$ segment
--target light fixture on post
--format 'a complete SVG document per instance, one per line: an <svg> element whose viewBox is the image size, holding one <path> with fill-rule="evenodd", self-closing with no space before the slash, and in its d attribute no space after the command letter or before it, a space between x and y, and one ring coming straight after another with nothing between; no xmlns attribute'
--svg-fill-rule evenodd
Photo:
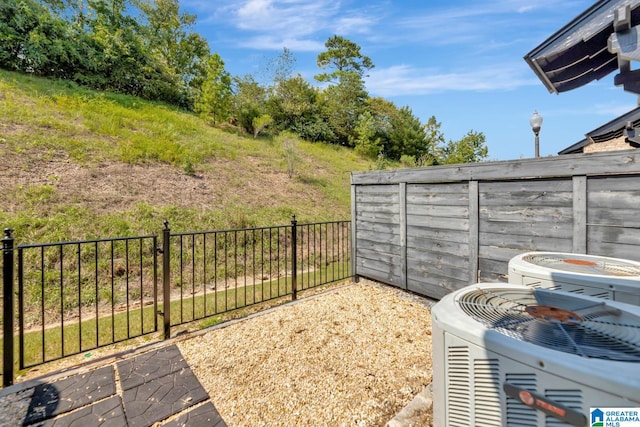
<svg viewBox="0 0 640 427"><path fill-rule="evenodd" d="M535 158L539 157L539 134L543 120L542 116L538 114L537 109L533 114L530 119L530 124L533 131L535 135Z"/></svg>

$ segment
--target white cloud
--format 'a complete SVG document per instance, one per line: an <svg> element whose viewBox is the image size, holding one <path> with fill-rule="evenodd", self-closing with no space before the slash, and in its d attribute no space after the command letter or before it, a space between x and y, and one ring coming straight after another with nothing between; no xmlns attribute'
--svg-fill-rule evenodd
<svg viewBox="0 0 640 427"><path fill-rule="evenodd" d="M216 27L230 27L228 40L241 47L256 49L279 49L286 45L290 49L302 51L321 51L325 45L318 42L319 38L326 39L325 35L339 34L346 37L357 34L367 34L371 32L378 19L379 10L372 6L349 9L338 0L221 0L211 3L200 0L186 0L184 4L205 16L198 21Z"/></svg>
<svg viewBox="0 0 640 427"><path fill-rule="evenodd" d="M434 69L421 69L406 65L393 66L388 68L371 70L366 83L368 90L373 94L378 96L421 95L451 91L498 91L513 90L525 86L533 86L541 84L535 77L530 76L525 67L508 64L480 67L470 67L464 71L441 72Z"/></svg>
<svg viewBox="0 0 640 427"><path fill-rule="evenodd" d="M286 37L282 38L268 35L263 35L245 39L238 42L238 45L242 47L258 50L281 50L286 47L288 49L295 52L316 52L324 49L324 43L309 39L299 38L290 38Z"/></svg>
<svg viewBox="0 0 640 427"><path fill-rule="evenodd" d="M366 34L370 32L376 21L374 18L363 15L356 15L352 16L348 16L337 19L333 31L334 33L339 35L360 34Z"/></svg>
<svg viewBox="0 0 640 427"><path fill-rule="evenodd" d="M326 24L326 20L338 12L338 3L325 0L318 1L300 0L279 1L271 0L250 0L243 3L238 2L238 6L231 16L234 25L243 30L273 34L275 32L286 31L287 34L296 36L313 34L318 28L323 28Z"/></svg>
<svg viewBox="0 0 640 427"><path fill-rule="evenodd" d="M273 9L273 0L250 0L238 9L238 15L242 16L246 15L269 14Z"/></svg>
<svg viewBox="0 0 640 427"><path fill-rule="evenodd" d="M585 132L592 130L604 124L608 121L621 116L638 107L632 102L621 102L614 100L610 101L594 103L585 102L571 106L566 106L558 108L553 108L545 110L545 114L550 117L561 117L572 118L576 117L585 118L592 118L596 116L600 118L592 124L585 127Z"/></svg>
<svg viewBox="0 0 640 427"><path fill-rule="evenodd" d="M544 23L548 23L550 16L560 16L564 14L570 16L567 21L590 5L586 0L578 0L570 1L556 0L533 3L529 0L498 0L500 1L472 2L464 5L458 4L443 8L430 7L399 19L398 24L404 31L390 36L397 38L402 37L426 44L437 46L476 44L480 46L492 38L497 36L506 39L505 34L509 34L511 38L521 39L527 35L522 33L528 28L541 27Z"/></svg>
<svg viewBox="0 0 640 427"><path fill-rule="evenodd" d="M608 103L597 103L593 105L592 111L596 114L605 116L610 117L617 117L622 115L632 110L638 106L632 102L627 103L611 102Z"/></svg>

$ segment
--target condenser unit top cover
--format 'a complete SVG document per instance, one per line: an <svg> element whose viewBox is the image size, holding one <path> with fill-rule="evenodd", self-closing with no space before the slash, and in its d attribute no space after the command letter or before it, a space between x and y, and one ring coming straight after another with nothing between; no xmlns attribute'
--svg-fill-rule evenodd
<svg viewBox="0 0 640 427"><path fill-rule="evenodd" d="M640 291L640 262L622 259L599 256L556 252L528 252L516 256L511 259L508 266L509 275L517 275L556 281L568 281L572 283L581 282L587 284L594 283L611 285L613 287L631 287L627 291Z"/></svg>
<svg viewBox="0 0 640 427"><path fill-rule="evenodd" d="M541 368L562 378L569 378L590 386L597 384L598 388L629 397L640 396L640 307L566 292L532 288L526 286L484 283L469 286L446 296L432 308L432 315L438 329L537 370Z"/></svg>

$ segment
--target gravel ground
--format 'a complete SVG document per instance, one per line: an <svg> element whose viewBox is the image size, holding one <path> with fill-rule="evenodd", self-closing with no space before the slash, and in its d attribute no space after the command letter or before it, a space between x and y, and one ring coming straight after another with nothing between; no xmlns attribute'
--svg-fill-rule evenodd
<svg viewBox="0 0 640 427"><path fill-rule="evenodd" d="M206 390L229 427L250 426L383 426L431 382L431 320L428 300L407 294L389 287L363 282L305 299L205 333L178 343L181 352ZM430 413L424 413L415 425L431 425Z"/></svg>

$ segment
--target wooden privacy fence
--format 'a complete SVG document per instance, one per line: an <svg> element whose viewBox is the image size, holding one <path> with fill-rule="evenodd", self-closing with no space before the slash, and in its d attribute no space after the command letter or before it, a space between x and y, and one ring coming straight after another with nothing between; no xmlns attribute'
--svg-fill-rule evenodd
<svg viewBox="0 0 640 427"><path fill-rule="evenodd" d="M640 260L640 151L625 151L616 153L582 154L519 160L384 171L360 172L351 174L352 208L352 270L355 275L373 279L434 298L439 298L452 291L479 281L503 281L507 279L508 261L517 254L532 250L582 253Z"/></svg>

